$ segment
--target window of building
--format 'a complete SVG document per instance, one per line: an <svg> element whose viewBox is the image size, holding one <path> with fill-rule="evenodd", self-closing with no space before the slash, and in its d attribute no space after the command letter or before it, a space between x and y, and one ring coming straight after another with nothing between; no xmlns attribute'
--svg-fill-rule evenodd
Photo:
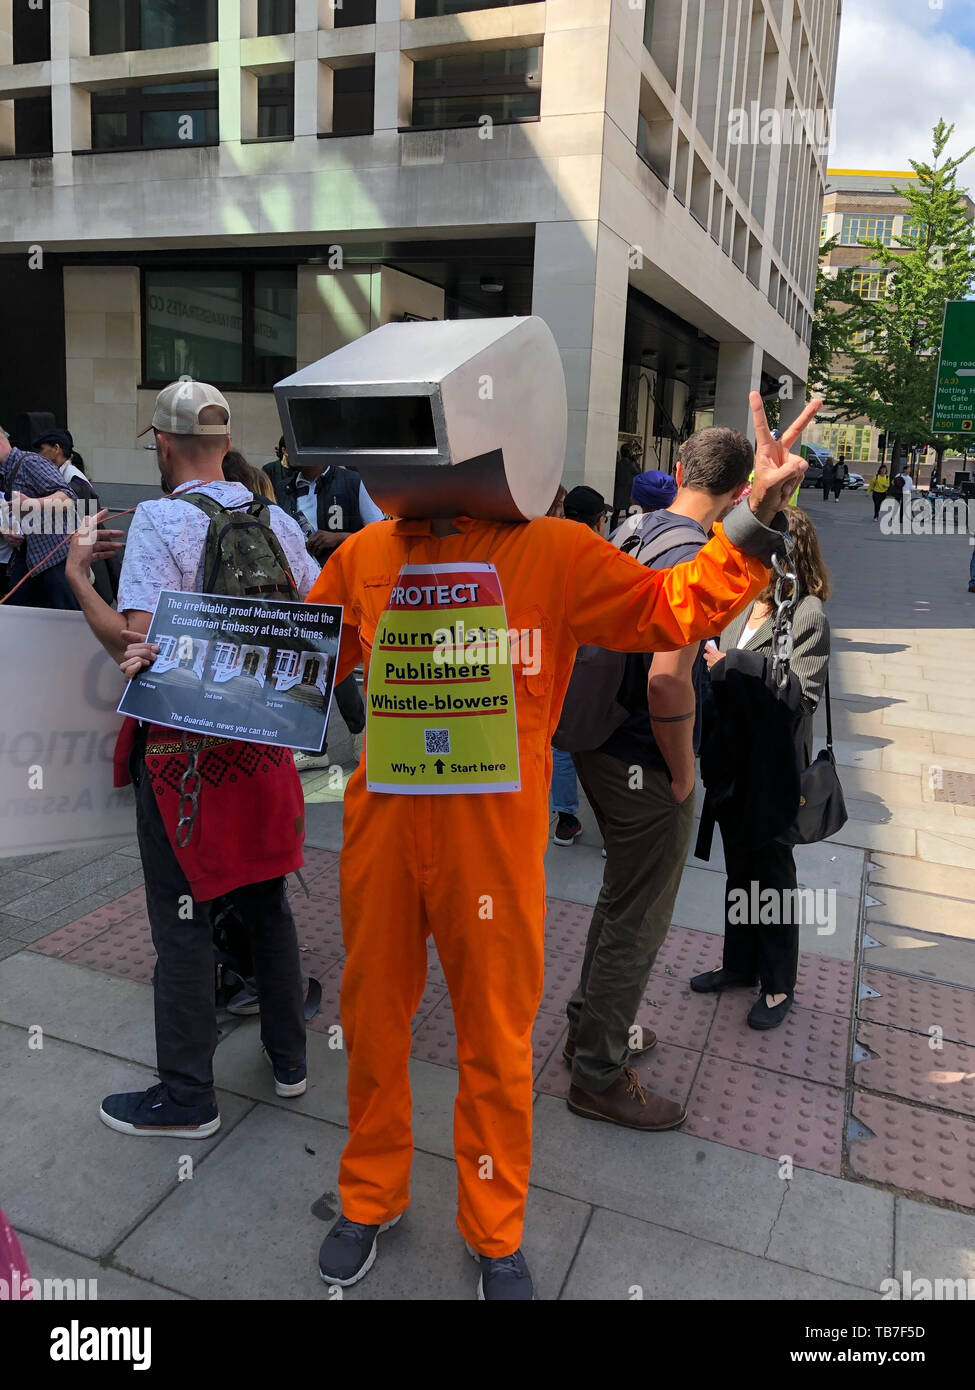
<svg viewBox="0 0 975 1390"><path fill-rule="evenodd" d="M31 5L29 0L13 0L13 34L13 64L47 61L50 57L50 7L46 5Z"/></svg>
<svg viewBox="0 0 975 1390"><path fill-rule="evenodd" d="M279 649L276 656L273 674L274 678L288 678L297 674L299 658L297 651L290 649Z"/></svg>
<svg viewBox="0 0 975 1390"><path fill-rule="evenodd" d="M258 139L291 139L294 135L294 72L260 76L257 80L258 90Z"/></svg>
<svg viewBox="0 0 975 1390"><path fill-rule="evenodd" d="M258 0L258 36L276 35L293 32L295 27L295 0Z"/></svg>
<svg viewBox="0 0 975 1390"><path fill-rule="evenodd" d="M501 122L537 117L540 109L540 47L529 47L503 50L476 51L414 63L413 125L436 127L476 125L486 116Z"/></svg>
<svg viewBox="0 0 975 1390"><path fill-rule="evenodd" d="M871 456L872 429L871 425L860 425L845 424L823 426L821 443L835 458L843 454L848 462L868 462Z"/></svg>
<svg viewBox="0 0 975 1390"><path fill-rule="evenodd" d="M51 99L49 92L42 96L14 98L14 151L17 156L24 157L50 155L53 149Z"/></svg>
<svg viewBox="0 0 975 1390"><path fill-rule="evenodd" d="M169 270L146 268L143 272L143 378L147 387L159 387L185 374L230 389L270 389L274 382L295 371L296 363L297 297L296 269L197 270Z"/></svg>
<svg viewBox="0 0 975 1390"><path fill-rule="evenodd" d="M332 108L332 132L338 134L356 134L371 133L374 127L375 65L371 58L368 63L360 66L336 69L333 73Z"/></svg>
<svg viewBox="0 0 975 1390"><path fill-rule="evenodd" d="M97 54L215 42L217 38L217 0L192 0L192 4L180 0L90 0L90 53Z"/></svg>
<svg viewBox="0 0 975 1390"><path fill-rule="evenodd" d="M334 0L334 7L332 11L334 27L350 27L359 25L372 24L376 22L376 9L375 0Z"/></svg>
<svg viewBox="0 0 975 1390"><path fill-rule="evenodd" d="M533 0L415 0L415 17L419 18L448 15L459 13L498 8L527 3L533 3Z"/></svg>
<svg viewBox="0 0 975 1390"><path fill-rule="evenodd" d="M892 243L893 216L875 216L860 214L843 214L842 221L840 244L845 246L856 245L861 241L879 241L888 246Z"/></svg>
<svg viewBox="0 0 975 1390"><path fill-rule="evenodd" d="M827 235L828 215L824 214L821 219L820 236L820 244L822 245L828 239Z"/></svg>
<svg viewBox="0 0 975 1390"><path fill-rule="evenodd" d="M643 43L648 52L652 52L652 41L655 0L645 0L644 26L643 29Z"/></svg>
<svg viewBox="0 0 975 1390"><path fill-rule="evenodd" d="M909 215L904 215L902 223L902 229L900 235L902 240L916 243L923 237L925 229L923 225L919 224L915 224L913 218Z"/></svg>
<svg viewBox="0 0 975 1390"><path fill-rule="evenodd" d="M867 347L871 342L873 337L873 330L862 330L854 333L852 340L852 346L859 348Z"/></svg>
<svg viewBox="0 0 975 1390"><path fill-rule="evenodd" d="M861 299L876 300L880 299L881 275L879 271L867 271L857 270L852 272L851 279L851 288Z"/></svg>
<svg viewBox="0 0 975 1390"><path fill-rule="evenodd" d="M187 145L215 144L218 140L218 83L215 79L189 83L117 88L91 93L92 149L97 150L128 148L177 148Z"/></svg>

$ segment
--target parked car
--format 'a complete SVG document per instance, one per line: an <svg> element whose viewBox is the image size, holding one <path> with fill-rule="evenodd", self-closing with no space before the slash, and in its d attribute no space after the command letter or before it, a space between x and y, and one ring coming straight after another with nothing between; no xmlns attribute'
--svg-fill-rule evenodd
<svg viewBox="0 0 975 1390"><path fill-rule="evenodd" d="M858 473L849 472L844 487L855 490L864 487L865 483L864 477Z"/></svg>
<svg viewBox="0 0 975 1390"><path fill-rule="evenodd" d="M825 447L811 444L801 444L800 452L809 465L802 481L801 487L821 487L822 483L823 467L826 459L830 457L829 452Z"/></svg>

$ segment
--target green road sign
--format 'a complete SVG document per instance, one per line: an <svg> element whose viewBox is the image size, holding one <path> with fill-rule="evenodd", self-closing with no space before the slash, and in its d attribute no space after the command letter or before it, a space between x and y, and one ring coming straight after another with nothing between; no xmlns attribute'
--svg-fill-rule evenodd
<svg viewBox="0 0 975 1390"><path fill-rule="evenodd" d="M932 426L932 433L958 434L971 432L975 438L975 301L950 301L946 306Z"/></svg>

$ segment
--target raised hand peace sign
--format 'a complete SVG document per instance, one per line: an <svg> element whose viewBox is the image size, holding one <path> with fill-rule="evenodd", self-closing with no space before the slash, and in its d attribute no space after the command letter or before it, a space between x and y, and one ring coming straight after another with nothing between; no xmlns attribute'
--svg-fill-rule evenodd
<svg viewBox="0 0 975 1390"><path fill-rule="evenodd" d="M767 524L777 511L785 507L807 469L807 463L801 456L791 452L792 446L823 405L823 401L817 398L809 402L796 420L783 431L780 440L773 439L768 423L761 394L752 391L750 398L756 440L754 481L748 500L749 504L760 520Z"/></svg>

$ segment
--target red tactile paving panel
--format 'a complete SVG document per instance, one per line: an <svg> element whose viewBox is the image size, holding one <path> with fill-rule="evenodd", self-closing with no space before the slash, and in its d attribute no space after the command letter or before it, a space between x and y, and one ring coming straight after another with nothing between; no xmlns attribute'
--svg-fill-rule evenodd
<svg viewBox="0 0 975 1390"><path fill-rule="evenodd" d="M878 1055L857 1064L854 1073L855 1085L867 1090L883 1092L901 1099L956 1112L975 1119L975 1048L945 1041L940 1051L931 1049L926 1035L864 1023L858 1027L857 1041Z"/></svg>
<svg viewBox="0 0 975 1390"><path fill-rule="evenodd" d="M862 982L878 992L878 998L860 1000L857 1009L858 1016L864 1020L927 1034L931 1027L941 1027L944 1040L975 1046L975 990L969 990L876 968L865 968L862 974Z"/></svg>
<svg viewBox="0 0 975 1390"><path fill-rule="evenodd" d="M854 1175L975 1209L975 1123L957 1116L855 1091L851 1114L874 1135L862 1138L850 1144L849 1161Z"/></svg>
<svg viewBox="0 0 975 1390"><path fill-rule="evenodd" d="M540 1006L543 1011L562 1014L580 979L582 957L547 951L545 956L544 973L544 988Z"/></svg>
<svg viewBox="0 0 975 1390"><path fill-rule="evenodd" d="M303 850L305 862L301 872L306 881L310 883L313 878L317 878L327 873L334 875L335 892L338 893L338 884L339 854L335 852L307 847Z"/></svg>
<svg viewBox="0 0 975 1390"><path fill-rule="evenodd" d="M740 1062L810 1081L843 1088L846 1083L850 1020L837 1015L794 1007L778 1028L766 1031L750 1029L745 1021L751 998L742 999L738 990L739 998L727 993L721 997L708 1038L707 1049L709 1053L728 1060Z"/></svg>
<svg viewBox="0 0 975 1390"><path fill-rule="evenodd" d="M684 1132L777 1159L788 1154L795 1165L829 1174L840 1175L844 1118L844 1092L839 1089L705 1055L690 1095Z"/></svg>
<svg viewBox="0 0 975 1390"><path fill-rule="evenodd" d="M696 975L720 967L723 941L721 936L680 926L671 926L654 963L654 972L687 981Z"/></svg>
<svg viewBox="0 0 975 1390"><path fill-rule="evenodd" d="M145 889L140 887L131 891L41 938L26 949L63 958L83 943L91 940L112 925L138 914L145 923Z"/></svg>
<svg viewBox="0 0 975 1390"><path fill-rule="evenodd" d="M712 994L695 994L685 981L665 975L652 973L636 1021L646 1024L657 1034L660 1040L697 1050L703 1050L717 1005L717 996Z"/></svg>
<svg viewBox="0 0 975 1390"><path fill-rule="evenodd" d="M143 917L133 916L108 928L92 939L85 942L62 958L71 962L112 975L146 983L151 981L156 959L147 920Z"/></svg>
<svg viewBox="0 0 975 1390"><path fill-rule="evenodd" d="M412 1056L420 1060L456 1068L456 1036L449 997L444 997L431 1011L418 1028L415 1035ZM534 1057L534 1070L536 1074L550 1058L556 1045L561 1046L562 1036L566 1029L565 1020L559 1015L539 1012L532 1033Z"/></svg>
<svg viewBox="0 0 975 1390"><path fill-rule="evenodd" d="M590 906L549 897L546 901L545 947L552 953L582 957L585 952L585 945L593 911Z"/></svg>
<svg viewBox="0 0 975 1390"><path fill-rule="evenodd" d="M643 1085L651 1091L686 1105L700 1059L700 1053L684 1048L659 1042L652 1050L632 1062ZM567 1024L555 1050L536 1077L535 1090L559 1098L565 1098L568 1094L571 1073L569 1064L562 1058L562 1048L567 1031Z"/></svg>
<svg viewBox="0 0 975 1390"><path fill-rule="evenodd" d="M299 944L323 956L333 957L344 950L338 901L327 898L314 892L310 899L300 892L290 894L290 902L296 925Z"/></svg>
<svg viewBox="0 0 975 1390"><path fill-rule="evenodd" d="M851 962L841 961L807 952L800 952L795 997L797 1005L803 1008L850 1017L852 1012L855 965Z"/></svg>

